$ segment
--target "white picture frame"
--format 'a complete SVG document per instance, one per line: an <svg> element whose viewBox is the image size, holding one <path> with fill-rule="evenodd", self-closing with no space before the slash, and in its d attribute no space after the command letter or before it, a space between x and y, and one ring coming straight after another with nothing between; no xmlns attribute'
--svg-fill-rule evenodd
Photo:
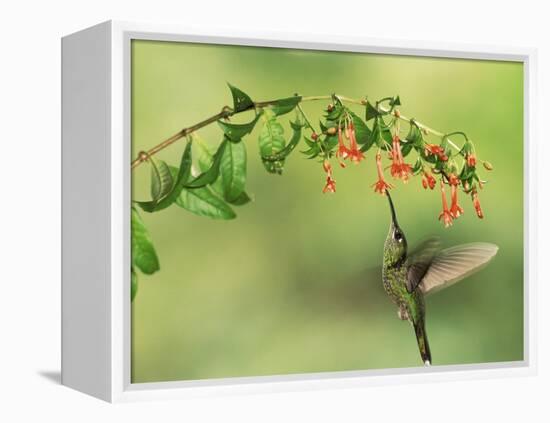
<svg viewBox="0 0 550 423"><path fill-rule="evenodd" d="M392 384L532 375L536 372L536 307L535 240L536 142L534 138L535 114L536 51L528 49L360 38L281 33L207 31L195 28L109 21L62 38L62 349L62 384L110 402L173 398L223 394L271 392ZM130 187L130 44L132 39L140 39L357 52L455 58L515 61L524 63L524 360L520 362L328 373L135 384L130 384L130 295Z"/></svg>

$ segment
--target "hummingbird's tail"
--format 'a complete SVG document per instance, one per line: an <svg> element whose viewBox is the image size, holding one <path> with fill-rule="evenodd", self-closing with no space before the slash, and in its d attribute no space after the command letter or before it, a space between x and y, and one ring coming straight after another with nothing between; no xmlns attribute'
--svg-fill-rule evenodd
<svg viewBox="0 0 550 423"><path fill-rule="evenodd" d="M420 353L423 363L427 366L431 365L432 360L431 355L430 349L426 332L425 327L424 320L417 322L413 323L414 328Z"/></svg>

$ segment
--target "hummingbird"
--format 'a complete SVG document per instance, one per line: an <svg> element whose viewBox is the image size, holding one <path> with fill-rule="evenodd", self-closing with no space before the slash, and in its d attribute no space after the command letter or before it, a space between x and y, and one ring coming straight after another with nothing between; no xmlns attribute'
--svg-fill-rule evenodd
<svg viewBox="0 0 550 423"><path fill-rule="evenodd" d="M464 244L441 250L438 238L429 238L412 251L409 253L406 237L398 223L395 209L390 194L386 191L391 213L391 219L388 234L384 244L382 276L384 290L398 308L398 317L402 320L410 322L414 330L422 362L427 366L431 365L432 359L426 331L426 313L425 296L449 286L480 270L496 255L499 247L494 244L481 242Z"/></svg>

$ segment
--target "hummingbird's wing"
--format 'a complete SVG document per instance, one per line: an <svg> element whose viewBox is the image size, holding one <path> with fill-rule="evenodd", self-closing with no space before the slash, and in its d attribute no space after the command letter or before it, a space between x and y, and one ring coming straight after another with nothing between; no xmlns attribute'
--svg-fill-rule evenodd
<svg viewBox="0 0 550 423"><path fill-rule="evenodd" d="M440 249L440 240L436 236L425 240L418 245L408 256L408 269L406 285L408 292L413 292L415 288L419 285L431 265L434 258Z"/></svg>
<svg viewBox="0 0 550 423"><path fill-rule="evenodd" d="M422 279L419 285L421 291L425 294L436 292L451 285L468 276L480 270L495 256L498 250L498 246L488 243L471 243L453 247L443 250L433 258L431 264Z"/></svg>

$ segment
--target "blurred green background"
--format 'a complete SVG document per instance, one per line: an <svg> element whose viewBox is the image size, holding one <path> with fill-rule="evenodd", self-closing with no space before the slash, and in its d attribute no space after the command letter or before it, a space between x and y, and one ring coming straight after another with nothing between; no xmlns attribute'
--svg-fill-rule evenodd
<svg viewBox="0 0 550 423"><path fill-rule="evenodd" d="M260 124L248 138L248 190L256 201L236 209L237 220L217 221L195 216L175 205L158 214L141 214L152 235L162 266L154 276L139 276L139 289L132 311L132 382L145 382L419 366L421 362L411 326L397 318L396 308L384 294L380 278L367 278L365 270L379 266L390 217L385 198L374 194L370 185L376 180L373 150L361 165L335 169L336 195L323 195L324 175L321 165L296 152L288 159L283 176L269 175L259 161L257 142ZM411 247L429 235L440 235L445 246L474 241L494 242L501 248L496 258L485 270L427 299L427 329L435 365L523 360L523 66L519 63L447 59L145 41L132 42L132 158L181 129L214 114L232 102L226 81L240 88L257 101L285 97L297 92L303 95L339 94L359 99L367 94L371 99L400 94L403 113L444 132L463 130L476 142L478 156L493 162L494 172L480 171L490 181L479 195L486 218L478 220L468 197L461 196L466 213L447 230L436 220L441 208L439 192L422 190L419 177L405 185L397 181L393 196L400 222ZM133 172L133 199L149 199L149 168L144 164ZM157 155L176 166L186 143L181 140ZM215 124L199 132L213 146L221 141L221 132ZM311 102L302 106L316 123L327 102ZM287 116L282 116L287 136L291 134ZM238 116L234 121L245 121L251 116Z"/></svg>

